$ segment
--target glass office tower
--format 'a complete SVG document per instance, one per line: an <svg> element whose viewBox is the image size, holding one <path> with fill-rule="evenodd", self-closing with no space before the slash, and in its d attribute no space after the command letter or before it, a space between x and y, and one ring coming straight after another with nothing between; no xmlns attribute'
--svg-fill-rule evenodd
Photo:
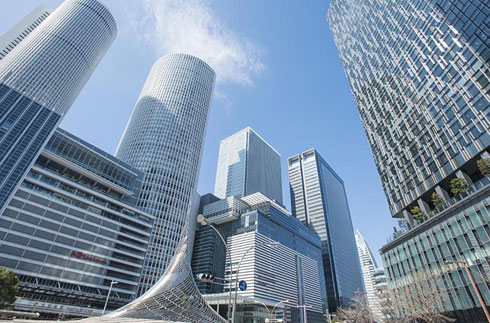
<svg viewBox="0 0 490 323"><path fill-rule="evenodd" d="M115 22L109 11L96 0L68 0L61 5L38 26L7 55L0 62L0 211L2 211L15 188L20 182L29 166L33 163L47 141L62 119L100 61L116 37L117 30Z"/></svg>
<svg viewBox="0 0 490 323"><path fill-rule="evenodd" d="M40 4L6 33L0 37L0 60L3 58L14 48L37 27L48 17L51 12L51 10L44 5Z"/></svg>
<svg viewBox="0 0 490 323"><path fill-rule="evenodd" d="M304 223L321 237L322 245L322 255L329 310L334 311L339 306L345 306L355 296L355 292L363 289L359 260L354 235L351 218L343 181L318 153L313 148L299 155L292 156L288 159L290 190L293 215Z"/></svg>
<svg viewBox="0 0 490 323"><path fill-rule="evenodd" d="M153 66L135 106L117 150L116 156L144 172L143 186L138 199L138 206L148 213L154 215L155 219L138 291L140 295L152 287L164 272L173 256L191 209L192 198L195 194L215 77L215 73L208 64L198 58L185 54L170 54L159 59Z"/></svg>
<svg viewBox="0 0 490 323"><path fill-rule="evenodd" d="M392 215L405 218L408 226L395 232L390 242L381 249L388 287L397 293L410 283L414 272L430 269L432 278L446 296L439 310L455 317L462 322L486 322L468 277L462 268L455 266L446 266L445 261L467 261L488 307L490 303L490 293L483 279L490 276L488 261L490 253L489 238L488 198L490 191L485 165L489 165L490 126L490 7L487 0L332 0L327 17L369 141Z"/></svg>
<svg viewBox="0 0 490 323"><path fill-rule="evenodd" d="M216 178L214 194L221 199L230 196L240 197L260 192L282 204L282 191L280 154L251 128L247 127L223 140L220 142L220 146Z"/></svg>

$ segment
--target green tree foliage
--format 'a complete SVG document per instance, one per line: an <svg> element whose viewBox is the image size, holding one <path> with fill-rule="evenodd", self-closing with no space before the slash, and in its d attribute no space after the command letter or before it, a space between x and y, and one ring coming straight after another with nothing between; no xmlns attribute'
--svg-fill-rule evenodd
<svg viewBox="0 0 490 323"><path fill-rule="evenodd" d="M415 207L411 209L411 213L414 219L418 221L422 220L424 215L424 213L421 209L420 207L416 206Z"/></svg>
<svg viewBox="0 0 490 323"><path fill-rule="evenodd" d="M18 277L14 273L13 271L6 268L0 265L0 304L11 304L15 301L18 290L18 286L17 285L19 281Z"/></svg>
<svg viewBox="0 0 490 323"><path fill-rule="evenodd" d="M477 161L477 165L479 169L482 176L490 176L490 159L486 158L482 158Z"/></svg>
<svg viewBox="0 0 490 323"><path fill-rule="evenodd" d="M442 199L440 195L435 192L433 192L431 196L431 198L433 205L437 208L438 208L445 204L444 200Z"/></svg>
<svg viewBox="0 0 490 323"><path fill-rule="evenodd" d="M450 187L451 193L453 193L455 195L466 192L468 189L468 183L462 178L453 178L450 183Z"/></svg>
<svg viewBox="0 0 490 323"><path fill-rule="evenodd" d="M331 323L336 323L341 322L339 318L337 317L333 318L330 322Z"/></svg>

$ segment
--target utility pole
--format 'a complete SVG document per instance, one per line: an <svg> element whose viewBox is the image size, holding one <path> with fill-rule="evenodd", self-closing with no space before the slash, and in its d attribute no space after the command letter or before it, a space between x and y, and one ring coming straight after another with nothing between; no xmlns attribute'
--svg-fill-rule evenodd
<svg viewBox="0 0 490 323"><path fill-rule="evenodd" d="M469 268L466 261L464 260L460 260L462 261L447 261L444 263L449 264L453 263L456 264L463 264L466 271L468 275L474 290L476 294L484 312L487 320L490 323L490 316L488 310L482 297L477 287L473 277Z"/></svg>

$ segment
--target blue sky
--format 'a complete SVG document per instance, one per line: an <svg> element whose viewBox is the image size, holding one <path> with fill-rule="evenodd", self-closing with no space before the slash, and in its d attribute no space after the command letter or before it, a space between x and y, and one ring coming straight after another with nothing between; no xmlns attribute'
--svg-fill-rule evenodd
<svg viewBox="0 0 490 323"><path fill-rule="evenodd" d="M285 204L290 209L289 189L286 162L288 157L314 147L344 180L354 225L362 234L379 260L378 250L386 241L396 221L391 219L384 194L356 107L326 20L328 1L314 0L303 1L285 0L102 0L115 16L119 31L117 39L99 66L62 123L63 128L109 152L114 152L149 70L158 57L171 52L186 52L203 58L216 70L218 77L210 115L198 189L201 194L213 191L220 140L249 125L282 154L283 189ZM0 35L5 32L38 4L38 0L7 0L1 2ZM43 0L53 10L62 0Z"/></svg>

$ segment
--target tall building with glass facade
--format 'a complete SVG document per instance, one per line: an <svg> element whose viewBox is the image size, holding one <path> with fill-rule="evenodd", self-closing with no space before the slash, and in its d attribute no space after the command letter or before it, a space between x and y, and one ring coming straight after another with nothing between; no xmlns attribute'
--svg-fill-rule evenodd
<svg viewBox="0 0 490 323"><path fill-rule="evenodd" d="M26 37L48 17L51 12L51 10L44 5L40 4L6 33L0 37L0 60L2 59L11 51Z"/></svg>
<svg viewBox="0 0 490 323"><path fill-rule="evenodd" d="M329 310L334 311L339 306L344 306L348 304L358 290L362 291L363 289L359 260L354 235L352 223L343 181L318 153L314 148L288 159L288 167L292 208L293 215L320 236L322 243L322 255Z"/></svg>
<svg viewBox="0 0 490 323"><path fill-rule="evenodd" d="M355 237L361 266L361 270L367 299L367 302L372 314L373 318L377 321L381 321L383 318L381 311L379 299L375 287L376 283L374 277L378 266L374 257L367 243L364 239L360 232L356 228L355 233Z"/></svg>
<svg viewBox="0 0 490 323"><path fill-rule="evenodd" d="M0 212L4 209L9 199L30 166L35 160L45 144L65 115L98 64L116 37L117 30L115 22L110 12L102 4L95 0L68 0L63 3L10 52L0 62Z"/></svg>
<svg viewBox="0 0 490 323"><path fill-rule="evenodd" d="M487 204L489 189L486 167L490 162L488 153L490 142L490 4L483 0L332 0L327 16L377 166L392 215L405 218L409 227L396 231L390 242L381 249L388 287L397 292L407 285L415 272L429 269L446 298L438 310L456 317L462 322L484 322L484 317L466 273L461 268L445 266L445 261L466 261L471 269L487 305L490 305L490 293L482 278L490 275L488 263L489 258Z"/></svg>
<svg viewBox="0 0 490 323"><path fill-rule="evenodd" d="M248 127L236 133L221 141L220 146L216 178L214 194L219 198L223 198L231 196L241 197L259 192L280 203L283 201L282 196L281 165L280 154L251 128Z"/></svg>
<svg viewBox="0 0 490 323"><path fill-rule="evenodd" d="M423 208L431 202L430 195L433 191L449 191L447 179L461 171L463 176L470 180L474 169L467 169L466 163L476 157L490 145L489 63L490 57L488 21L488 1L442 0L375 0L336 0L331 2L328 14L328 20L368 138L392 214L398 217L413 206L421 204Z"/></svg>
<svg viewBox="0 0 490 323"><path fill-rule="evenodd" d="M215 78L215 74L209 65L197 58L186 54L170 54L159 59L152 68L136 104L116 152L117 157L144 172L143 185L137 204L144 211L155 216L152 233L140 281L139 296L148 290L163 274L173 256L191 209L192 200L196 190L201 158Z"/></svg>
<svg viewBox="0 0 490 323"><path fill-rule="evenodd" d="M136 198L141 188L143 173L90 144L61 129L57 129L25 177L0 218L0 265L12 269L20 280L18 298L14 305L15 309L40 312L44 316L87 317L101 314L112 281L116 281L108 301L108 309L113 310L135 299L140 274L152 226L153 217L136 208Z"/></svg>
<svg viewBox="0 0 490 323"><path fill-rule="evenodd" d="M319 236L294 217L283 207L261 193L255 193L241 198L233 197L217 200L213 195L205 195L201 200L201 212L208 222L214 225L227 241L233 266L230 271L230 261L223 243L210 226L198 226L193 250L192 267L194 274L204 273L230 279L232 270L234 280L238 265L241 261L238 279L246 281L247 287L245 291L238 290L239 301L236 320L243 323L248 320L261 321L269 316L259 301L273 307L277 304L284 310L286 316L280 316L288 322L323 322L327 308L322 259L322 245ZM222 316L226 317L228 288L197 280L196 282L201 292L205 294L205 298ZM274 249L266 244L277 243Z"/></svg>

